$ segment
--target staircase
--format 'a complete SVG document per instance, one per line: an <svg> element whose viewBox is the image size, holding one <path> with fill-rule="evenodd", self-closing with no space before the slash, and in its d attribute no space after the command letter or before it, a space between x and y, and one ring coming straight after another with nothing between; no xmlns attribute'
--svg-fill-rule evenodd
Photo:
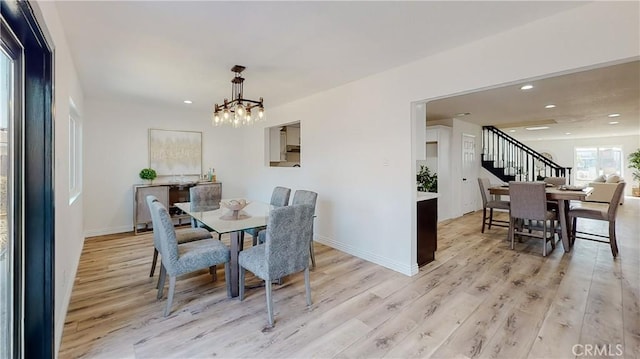
<svg viewBox="0 0 640 359"><path fill-rule="evenodd" d="M483 139L482 166L504 182L515 181L538 181L542 180L546 177L567 177L570 185L571 173L571 167L563 167L503 132L493 126L483 126Z"/></svg>

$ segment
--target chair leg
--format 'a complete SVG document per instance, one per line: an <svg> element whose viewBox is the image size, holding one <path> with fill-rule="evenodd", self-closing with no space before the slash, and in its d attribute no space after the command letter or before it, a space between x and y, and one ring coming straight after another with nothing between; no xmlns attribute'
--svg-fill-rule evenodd
<svg viewBox="0 0 640 359"><path fill-rule="evenodd" d="M313 305L312 304L311 297L310 278L310 271L308 266L305 270L304 274L305 278L305 287L307 304L309 306Z"/></svg>
<svg viewBox="0 0 640 359"><path fill-rule="evenodd" d="M226 262L225 265L225 280L227 293L227 297L230 298L232 297L231 290L230 271L229 262Z"/></svg>
<svg viewBox="0 0 640 359"><path fill-rule="evenodd" d="M493 220L493 208L490 208L490 213L489 218L488 229L491 229L492 224Z"/></svg>
<svg viewBox="0 0 640 359"><path fill-rule="evenodd" d="M151 269L149 277L153 277L155 271L158 254L158 252L156 248L154 248L154 251L153 256Z"/></svg>
<svg viewBox="0 0 640 359"><path fill-rule="evenodd" d="M157 295L157 299L161 299L163 295L164 286L166 281L166 270L162 264L162 262L161 261L161 265L159 278L157 286L158 291Z"/></svg>
<svg viewBox="0 0 640 359"><path fill-rule="evenodd" d="M311 268L312 270L315 269L316 265L315 255L314 248L314 244L312 239L310 242L310 252Z"/></svg>
<svg viewBox="0 0 640 359"><path fill-rule="evenodd" d="M209 271L212 277L212 281L215 282L216 282L218 278L217 277L217 267L214 265L209 267Z"/></svg>
<svg viewBox="0 0 640 359"><path fill-rule="evenodd" d="M543 229L542 233L543 241L543 254L542 252L543 257L546 257L547 253L547 243L548 239L547 234L547 220L543 220Z"/></svg>
<svg viewBox="0 0 640 359"><path fill-rule="evenodd" d="M487 207L483 208L483 212L482 227L481 233L484 233L485 229L486 215L486 208Z"/></svg>
<svg viewBox="0 0 640 359"><path fill-rule="evenodd" d="M576 236L577 228L576 230L577 221L577 217L573 217L572 221L571 230L571 234L569 235L570 243L571 245L575 244Z"/></svg>
<svg viewBox="0 0 640 359"><path fill-rule="evenodd" d="M170 276L169 281L169 290L168 294L167 305L164 313L164 317L166 317L170 314L173 299L174 291L175 291L176 277L174 276Z"/></svg>
<svg viewBox="0 0 640 359"><path fill-rule="evenodd" d="M615 230L615 221L609 221L609 238L611 250L613 257L617 257L618 251L616 235Z"/></svg>
<svg viewBox="0 0 640 359"><path fill-rule="evenodd" d="M265 280L266 297L267 305L268 318L269 326L273 327L274 322L273 315L272 291L272 287L271 280Z"/></svg>
<svg viewBox="0 0 640 359"><path fill-rule="evenodd" d="M239 269L239 300L242 301L243 301L244 297L245 287L245 268L241 267Z"/></svg>
<svg viewBox="0 0 640 359"><path fill-rule="evenodd" d="M556 241L555 237L556 231L556 222L557 221L553 220L551 222L552 227L551 228L551 244L552 250L555 250L556 246Z"/></svg>
<svg viewBox="0 0 640 359"><path fill-rule="evenodd" d="M515 227L515 218L511 217L510 216L509 223L509 230L508 232L509 240L511 244L511 248L512 250L515 249L515 233L514 235Z"/></svg>

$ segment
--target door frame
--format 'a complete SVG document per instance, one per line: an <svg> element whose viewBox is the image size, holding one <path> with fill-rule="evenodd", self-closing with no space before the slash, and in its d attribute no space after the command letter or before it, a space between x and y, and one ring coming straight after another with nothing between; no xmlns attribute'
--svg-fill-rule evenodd
<svg viewBox="0 0 640 359"><path fill-rule="evenodd" d="M0 14L15 34L25 50L24 54L23 115L24 120L23 135L23 162L19 171L23 173L23 201L16 210L22 213L24 240L21 256L17 257L16 269L22 271L16 303L21 303L22 311L17 317L22 319L22 333L15 333L22 341L16 348L16 357L35 358L55 357L54 334L54 302L55 292L54 275L55 235L54 188L53 85L53 49L37 19L37 15L28 1L0 1Z"/></svg>

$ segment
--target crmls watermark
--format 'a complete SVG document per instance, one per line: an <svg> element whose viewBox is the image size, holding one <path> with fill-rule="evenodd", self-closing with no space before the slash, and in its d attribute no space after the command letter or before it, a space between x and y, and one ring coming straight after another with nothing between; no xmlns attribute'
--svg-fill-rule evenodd
<svg viewBox="0 0 640 359"><path fill-rule="evenodd" d="M613 357L618 356L622 356L624 352L622 344L576 344L572 346L572 354L578 357L584 357L607 356Z"/></svg>

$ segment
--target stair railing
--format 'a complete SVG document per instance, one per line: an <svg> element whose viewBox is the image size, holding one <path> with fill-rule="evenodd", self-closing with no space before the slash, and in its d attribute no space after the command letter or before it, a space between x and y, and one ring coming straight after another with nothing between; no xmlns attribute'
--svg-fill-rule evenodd
<svg viewBox="0 0 640 359"><path fill-rule="evenodd" d="M546 177L567 177L570 183L571 171L571 167L564 167L558 164L493 126L483 126L483 142L482 161L492 161L494 169L502 168L503 176L500 176L500 172L491 171L504 181L514 180L519 181L535 181L544 179Z"/></svg>

